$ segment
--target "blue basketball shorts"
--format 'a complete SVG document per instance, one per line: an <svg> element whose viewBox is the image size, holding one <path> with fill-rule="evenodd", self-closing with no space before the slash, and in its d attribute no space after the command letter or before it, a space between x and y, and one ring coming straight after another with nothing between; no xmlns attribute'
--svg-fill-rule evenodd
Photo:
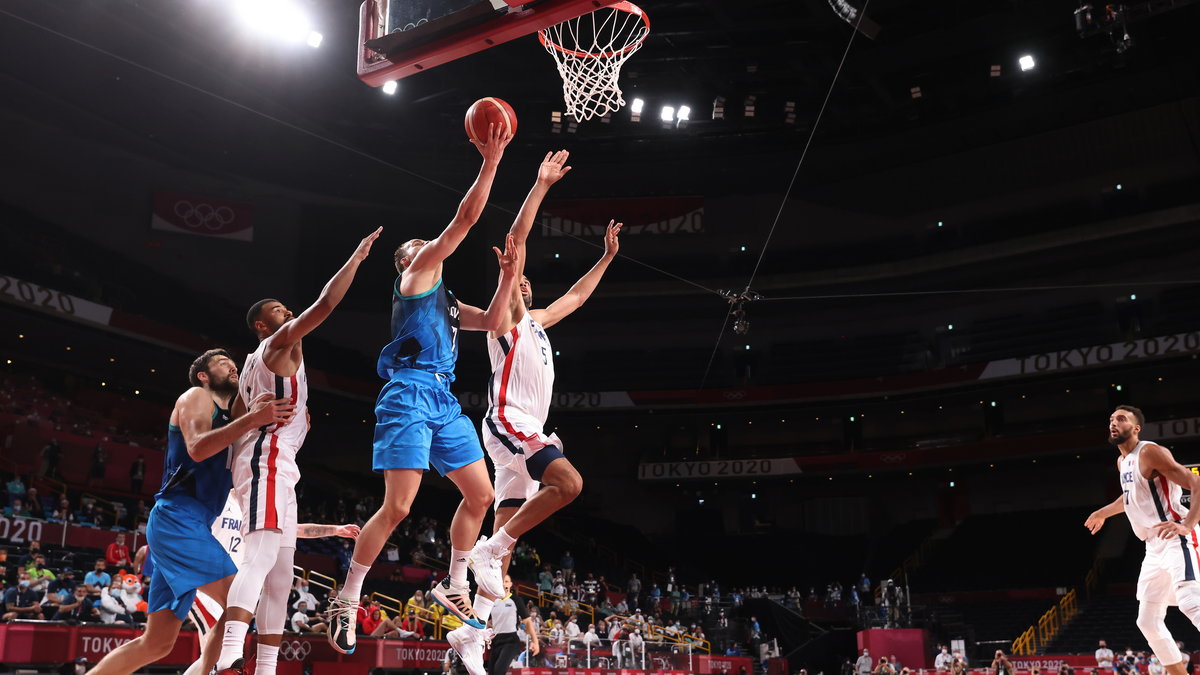
<svg viewBox="0 0 1200 675"><path fill-rule="evenodd" d="M373 469L378 472L391 469L428 469L431 465L443 476L483 458L483 451L473 424L462 412L459 402L449 389L449 379L432 373L414 370L397 371L383 388L377 400L373 448Z"/></svg>
<svg viewBox="0 0 1200 675"><path fill-rule="evenodd" d="M153 563L147 613L169 608L180 620L185 620L191 607L198 588L236 573L237 569L227 552L211 533L212 515L198 502L187 497L167 496L159 499L151 510L146 531L148 546Z"/></svg>

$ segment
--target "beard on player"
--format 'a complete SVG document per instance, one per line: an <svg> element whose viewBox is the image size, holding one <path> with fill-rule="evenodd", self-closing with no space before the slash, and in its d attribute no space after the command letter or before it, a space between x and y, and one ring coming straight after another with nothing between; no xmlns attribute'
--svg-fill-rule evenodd
<svg viewBox="0 0 1200 675"><path fill-rule="evenodd" d="M238 373L235 371L222 376L216 375L209 373L209 388L214 392L227 395L232 395L237 393L238 385Z"/></svg>
<svg viewBox="0 0 1200 675"><path fill-rule="evenodd" d="M1118 446L1130 439L1132 435L1132 429L1121 432L1115 429L1110 431L1108 438L1108 442L1113 446Z"/></svg>
<svg viewBox="0 0 1200 675"><path fill-rule="evenodd" d="M532 288L528 278L523 276L519 285L519 290L523 303L527 310L532 309Z"/></svg>

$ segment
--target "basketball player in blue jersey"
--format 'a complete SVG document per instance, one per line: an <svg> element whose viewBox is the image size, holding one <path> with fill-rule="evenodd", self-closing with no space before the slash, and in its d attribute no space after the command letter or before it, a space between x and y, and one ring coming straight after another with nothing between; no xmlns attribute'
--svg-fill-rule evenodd
<svg viewBox="0 0 1200 675"><path fill-rule="evenodd" d="M484 159L477 179L462 201L453 219L435 240L410 239L394 253L398 278L394 284L392 303L392 342L382 350L376 371L386 382L377 400L373 455L373 470L384 473L385 495L379 510L367 521L358 537L346 581L338 595L330 599L329 643L342 654L355 650L355 621L363 580L395 527L407 516L425 471L431 465L455 484L463 496L450 527L452 553L448 577L431 591L436 601L463 621L483 628L471 607L467 571L468 559L494 495L478 436L450 390L458 351L459 330L495 331L502 322L508 298L514 288L516 263L511 239L503 252L493 248L502 268L496 292L486 310L462 303L448 290L442 277L443 261L454 252L481 215L504 150L512 136L492 127L486 143L473 142ZM474 562L476 582L498 596L503 590L499 559Z"/></svg>
<svg viewBox="0 0 1200 675"><path fill-rule="evenodd" d="M247 413L232 421L229 402L237 393L239 371L227 351L216 349L205 352L192 363L188 374L192 387L179 397L170 416L162 485L149 516L146 533L153 563L145 633L108 653L92 671L105 675L126 675L162 658L171 651L198 589L224 603L236 569L222 546L211 536L211 524L221 512L231 485L228 447L241 435L262 425L288 423L295 409L289 400L263 396L256 399ZM221 631L213 631L209 639L215 642Z"/></svg>
<svg viewBox="0 0 1200 675"><path fill-rule="evenodd" d="M489 333L488 350L492 371L488 389L489 407L482 426L484 445L495 466L495 516L493 537L477 546L474 555L484 559L502 559L505 574L510 553L516 539L574 500L582 491L582 478L563 453L563 444L556 434L546 435L544 429L553 393L554 355L546 330L579 309L593 293L619 249L620 224L609 221L604 238L604 251L597 263L562 296L543 309L532 309L532 285L522 275L526 241L547 191L572 168L566 165L569 154L566 150L547 154L539 168L537 178L509 232L517 250L519 286L513 289L506 306L502 326ZM446 635L450 644L462 643L462 660L471 675L483 675L484 632L465 624ZM489 598L482 589L475 599L474 609L480 617L489 614L498 596Z"/></svg>
<svg viewBox="0 0 1200 675"><path fill-rule="evenodd" d="M1124 512L1137 538L1145 541L1145 554L1138 580L1136 596L1139 601L1137 625L1168 675L1185 675L1188 664L1164 622L1168 607L1175 605L1200 629L1200 522L1200 505L1195 500L1200 491L1200 477L1178 463L1166 447L1138 438L1146 419L1141 409L1121 404L1109 415L1108 440L1120 453L1117 463L1122 493L1115 501L1091 514L1084 523L1093 535L1099 531L1107 518ZM1189 508L1182 505L1182 489L1191 490L1193 501Z"/></svg>

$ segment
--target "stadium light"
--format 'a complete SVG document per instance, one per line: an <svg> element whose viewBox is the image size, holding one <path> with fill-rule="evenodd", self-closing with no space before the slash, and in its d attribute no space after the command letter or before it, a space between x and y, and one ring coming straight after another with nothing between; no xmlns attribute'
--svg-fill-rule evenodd
<svg viewBox="0 0 1200 675"><path fill-rule="evenodd" d="M634 98L632 103L631 110L634 114L639 114L643 111L645 103L643 99L639 98Z"/></svg>
<svg viewBox="0 0 1200 675"><path fill-rule="evenodd" d="M671 106L664 106L661 111L660 117L662 121L669 122L674 121L675 117L675 108Z"/></svg>
<svg viewBox="0 0 1200 675"><path fill-rule="evenodd" d="M290 0L237 0L235 10L241 20L248 28L269 34L281 40L297 43L307 40L310 44L313 38L310 21L304 11Z"/></svg>
<svg viewBox="0 0 1200 675"><path fill-rule="evenodd" d="M1029 54L1026 54L1021 56L1018 60L1019 65L1022 71L1029 71L1034 69L1036 64L1033 56Z"/></svg>
<svg viewBox="0 0 1200 675"><path fill-rule="evenodd" d="M394 81L389 81L382 85L382 89L383 93L389 95L393 95L397 92L398 88L397 82L393 80Z"/></svg>
<svg viewBox="0 0 1200 675"><path fill-rule="evenodd" d="M323 40L323 36L320 32L314 31L310 31L307 38L306 43L309 46L313 48L319 48Z"/></svg>
<svg viewBox="0 0 1200 675"><path fill-rule="evenodd" d="M677 114L677 119L681 121L686 121L690 119L690 107L685 105L679 107Z"/></svg>

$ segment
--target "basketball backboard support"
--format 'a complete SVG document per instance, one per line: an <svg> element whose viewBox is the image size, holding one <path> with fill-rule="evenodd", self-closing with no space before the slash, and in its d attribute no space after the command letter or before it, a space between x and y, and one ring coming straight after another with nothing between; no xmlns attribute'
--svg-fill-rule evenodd
<svg viewBox="0 0 1200 675"><path fill-rule="evenodd" d="M618 0L372 0L365 0L360 7L359 45L357 63L358 77L370 86L378 86L478 52L619 2Z"/></svg>

